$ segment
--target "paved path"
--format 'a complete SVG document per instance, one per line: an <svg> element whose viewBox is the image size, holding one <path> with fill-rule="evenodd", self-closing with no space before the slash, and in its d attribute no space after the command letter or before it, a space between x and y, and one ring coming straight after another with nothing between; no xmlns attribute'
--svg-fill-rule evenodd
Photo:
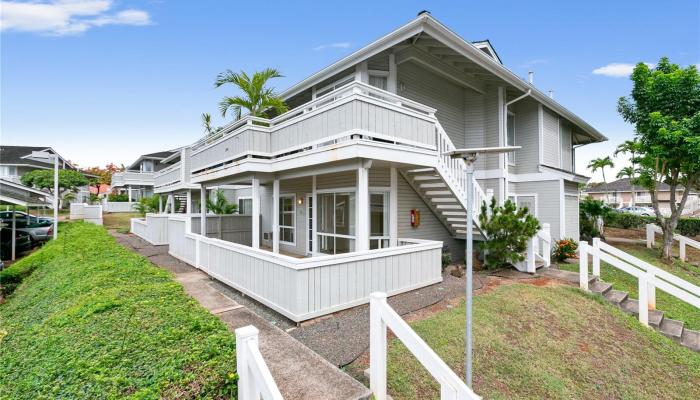
<svg viewBox="0 0 700 400"><path fill-rule="evenodd" d="M220 286L210 279L208 275L167 254L167 246L153 246L133 235L109 231L125 247L146 257L154 264L170 271L175 275L175 279L183 285L185 291L202 305L226 323L231 331L244 326L253 325L260 330L259 342L260 350L281 392L285 399L368 399L372 395L367 388L289 335L263 318L257 315L218 288Z"/></svg>

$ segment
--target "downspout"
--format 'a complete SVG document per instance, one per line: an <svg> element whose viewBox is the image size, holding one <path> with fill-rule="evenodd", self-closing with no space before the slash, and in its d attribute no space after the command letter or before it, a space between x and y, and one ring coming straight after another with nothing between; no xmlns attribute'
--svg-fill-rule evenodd
<svg viewBox="0 0 700 400"><path fill-rule="evenodd" d="M531 89L528 89L524 94L512 100L505 103L503 112L505 117L505 134L506 132L505 144L508 145L507 140L507 126L508 110L508 106L527 97L531 95ZM504 198L507 199L509 191L509 175L508 171L509 167L507 160L506 162L507 165L504 166L505 175L504 180Z"/></svg>

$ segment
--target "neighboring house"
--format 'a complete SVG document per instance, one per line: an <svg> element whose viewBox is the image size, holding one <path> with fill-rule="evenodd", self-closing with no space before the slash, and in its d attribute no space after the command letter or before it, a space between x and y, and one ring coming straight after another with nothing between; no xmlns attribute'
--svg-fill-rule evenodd
<svg viewBox="0 0 700 400"><path fill-rule="evenodd" d="M165 169L173 156L179 156L179 150L169 150L142 155L135 161L127 167L125 171L115 172L112 176L111 186L112 190L122 193L127 193L129 197L129 201L136 201L143 197L151 197L154 193L154 174L158 171Z"/></svg>
<svg viewBox="0 0 700 400"><path fill-rule="evenodd" d="M633 198L632 186L629 178L624 178L608 183L606 192L606 185L603 183L594 183L589 185L582 193L596 200L600 200L614 208L620 208L633 205L633 199L636 206L652 206L651 194L645 189L639 185L635 185L635 189L636 197ZM671 193L669 185L659 181L657 185L659 196L659 208L663 214L671 214L670 201ZM697 192L691 191L688 196L684 210L684 214L694 214L700 212L700 199ZM676 203L678 204L683 195L684 190L682 187L676 189Z"/></svg>
<svg viewBox="0 0 700 400"><path fill-rule="evenodd" d="M2 145L0 148L0 179L21 184L21 177L26 173L38 169L54 169L54 162L43 159L35 159L31 157L32 152L37 151L45 151L52 154L58 154L55 150L50 147L44 146L10 146ZM86 201L89 196L89 188L86 186L78 189L75 201L80 202ZM59 154L59 169L79 170Z"/></svg>
<svg viewBox="0 0 700 400"><path fill-rule="evenodd" d="M136 233L146 238L159 228L169 230L152 241L170 243L170 253L210 273L293 319L301 320L365 302L373 289L393 294L441 281L439 249L446 245L455 260L463 259L467 223L465 167L463 160L453 160L444 153L457 148L473 148L515 145L522 148L510 154L480 156L476 164L476 206L493 195L501 204L509 198L530 209L541 222L549 224L553 238L578 237L578 184L589 180L574 171L575 150L582 145L607 140L599 131L504 66L488 41L469 43L424 12L414 20L305 79L282 93L290 111L270 118L244 117L182 149L180 163L156 173L156 192L189 196L193 204L213 187L239 188L233 198L251 215L249 244L228 244L199 237L202 213L191 219L174 216L163 226L157 215L131 224Z"/></svg>

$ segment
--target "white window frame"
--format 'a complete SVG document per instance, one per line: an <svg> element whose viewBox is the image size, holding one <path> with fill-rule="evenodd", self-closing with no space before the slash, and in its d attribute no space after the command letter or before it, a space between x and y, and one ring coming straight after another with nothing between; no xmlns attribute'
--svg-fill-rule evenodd
<svg viewBox="0 0 700 400"><path fill-rule="evenodd" d="M341 188L321 189L316 191L317 197L314 201L314 207L317 207L316 215L318 216L321 214L320 203L318 200L319 195L333 193L334 195L334 231L336 230L335 223L335 194L340 193L352 193L355 197L355 204L357 201L356 187L351 188ZM357 248L357 226L355 226L355 235L347 235L343 234L322 232L316 229L317 241L319 236L324 236L329 237L350 239L354 241L355 249ZM324 253L319 250L319 254L329 255L331 254ZM318 225L318 221L314 221L314 224ZM320 242L319 240L318 248L320 249ZM332 255L339 254L336 251ZM356 203L354 207L358 207ZM343 255L347 253L339 253ZM335 251L335 245L333 250Z"/></svg>
<svg viewBox="0 0 700 400"><path fill-rule="evenodd" d="M508 111L506 117L506 146L515 146L516 141L515 118L515 113ZM511 144L508 143L508 121L511 116L513 119L513 143ZM515 155L515 151L506 154L507 161L509 166L515 166L516 164Z"/></svg>
<svg viewBox="0 0 700 400"><path fill-rule="evenodd" d="M241 196L237 198L238 208L238 213L242 215L252 215L252 196ZM241 204L241 200L251 200L251 214L241 214L241 208L242 210Z"/></svg>
<svg viewBox="0 0 700 400"><path fill-rule="evenodd" d="M383 242L385 241L389 242L388 246L390 247L390 204L391 188L370 188L369 192L370 198L370 208L368 211L368 216L370 223L369 230L371 235L371 194L380 194L384 196L384 205L383 209L384 213L383 220L385 235L381 236L369 236L370 248L373 240L377 240L379 245L378 244L378 249L383 249Z"/></svg>
<svg viewBox="0 0 700 400"><path fill-rule="evenodd" d="M536 193L509 193L507 197L509 199L513 198L516 205L517 207L518 203L518 198L521 197L533 197L534 199L535 205L535 209L530 211L535 218L539 218L538 215L538 207L539 209L538 200L538 194Z"/></svg>
<svg viewBox="0 0 700 400"><path fill-rule="evenodd" d="M291 198L292 202L292 211L284 211L281 203L279 206L279 214L292 213L292 226L284 225L282 223L283 219L280 214L279 223L279 229L277 233L280 239L279 242L281 244L296 246L296 237L297 239L296 230L296 194L279 194L279 203L282 199ZM289 242L282 240L283 235L281 233L282 229L292 229L294 241Z"/></svg>

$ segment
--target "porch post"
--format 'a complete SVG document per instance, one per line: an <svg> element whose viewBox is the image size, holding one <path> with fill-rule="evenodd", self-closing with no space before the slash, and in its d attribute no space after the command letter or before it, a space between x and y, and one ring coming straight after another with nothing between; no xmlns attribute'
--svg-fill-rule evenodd
<svg viewBox="0 0 700 400"><path fill-rule="evenodd" d="M280 239L279 228L279 186L279 179L275 177L273 181L273 208L272 215L273 221L272 225L273 253L279 253L279 243Z"/></svg>
<svg viewBox="0 0 700 400"><path fill-rule="evenodd" d="M398 244L398 186L397 188L398 180L397 171L396 167L390 167L390 185L389 208L389 225L390 247L396 247Z"/></svg>
<svg viewBox="0 0 700 400"><path fill-rule="evenodd" d="M12 213L11 232L12 236L11 237L11 259L13 262L16 258L16 207L13 203L12 208Z"/></svg>
<svg viewBox="0 0 700 400"><path fill-rule="evenodd" d="M131 186L129 186L127 187L128 193L128 201L131 202L132 202L132 190Z"/></svg>
<svg viewBox="0 0 700 400"><path fill-rule="evenodd" d="M368 168L361 164L357 171L357 185L356 208L356 251L369 250L369 199Z"/></svg>
<svg viewBox="0 0 700 400"><path fill-rule="evenodd" d="M259 185L259 178L253 178L252 181L252 248L258 249L260 246L260 208Z"/></svg>
<svg viewBox="0 0 700 400"><path fill-rule="evenodd" d="M174 213L174 197L172 193L168 195L169 211L170 214Z"/></svg>
<svg viewBox="0 0 700 400"><path fill-rule="evenodd" d="M186 212L187 214L191 214L192 212L192 196L191 189L188 189L186 195Z"/></svg>
<svg viewBox="0 0 700 400"><path fill-rule="evenodd" d="M200 234L206 238L206 188L203 184L200 189Z"/></svg>
<svg viewBox="0 0 700 400"><path fill-rule="evenodd" d="M312 254L318 253L318 249L317 228L318 225L317 220L319 203L317 199L317 178L315 174L312 177L312 238Z"/></svg>
<svg viewBox="0 0 700 400"><path fill-rule="evenodd" d="M162 213L163 213L163 207L162 196L160 195L159 194L158 199L159 214Z"/></svg>

